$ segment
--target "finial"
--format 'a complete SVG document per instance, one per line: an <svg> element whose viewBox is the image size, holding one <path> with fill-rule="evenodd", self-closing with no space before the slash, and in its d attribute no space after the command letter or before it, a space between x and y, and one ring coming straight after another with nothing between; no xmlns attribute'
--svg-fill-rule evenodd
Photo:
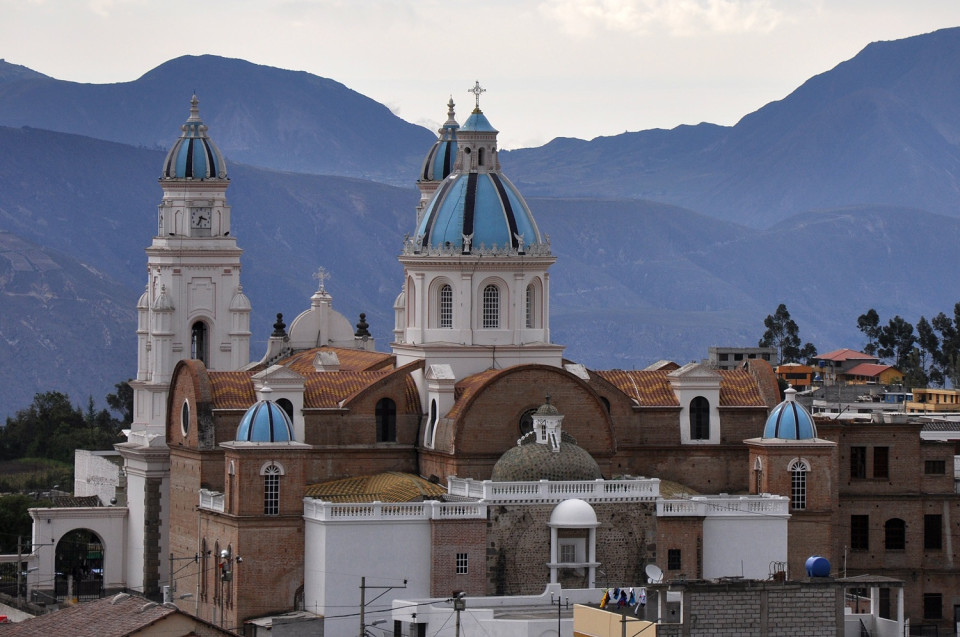
<svg viewBox="0 0 960 637"><path fill-rule="evenodd" d="M331 276L325 268L321 266L317 268L312 277L318 280L318 292L325 293L325 281L329 279Z"/></svg>
<svg viewBox="0 0 960 637"><path fill-rule="evenodd" d="M476 81L474 87L468 90L469 93L473 93L475 97L475 106L474 113L480 113L479 102L479 98L482 93L486 92L486 89L481 88L479 81Z"/></svg>
<svg viewBox="0 0 960 637"><path fill-rule="evenodd" d="M546 396L546 404L550 404L550 401L551 397L548 393Z"/></svg>
<svg viewBox="0 0 960 637"><path fill-rule="evenodd" d="M369 338L371 335L368 329L370 325L365 321L366 313L360 313L359 316L360 321L356 324L357 330L354 337L363 338Z"/></svg>
<svg viewBox="0 0 960 637"><path fill-rule="evenodd" d="M276 313L277 320L273 326L274 330L270 337L286 337L285 324L283 321L283 317L282 313Z"/></svg>
<svg viewBox="0 0 960 637"><path fill-rule="evenodd" d="M458 125L455 118L455 111L454 109L455 105L451 95L449 100L447 104L448 108L448 118L444 126Z"/></svg>
<svg viewBox="0 0 960 637"><path fill-rule="evenodd" d="M199 101L197 96L194 92L190 102L191 106L190 111L190 115L188 121L200 121L199 110L198 105Z"/></svg>

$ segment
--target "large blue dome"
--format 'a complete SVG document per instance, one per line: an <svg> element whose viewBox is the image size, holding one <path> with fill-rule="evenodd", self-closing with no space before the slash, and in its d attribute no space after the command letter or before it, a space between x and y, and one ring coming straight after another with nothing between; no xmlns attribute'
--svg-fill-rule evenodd
<svg viewBox="0 0 960 637"><path fill-rule="evenodd" d="M439 137L426 157L419 177L423 181L442 181L452 172L457 154L457 131L460 125L455 121L454 103L451 97L448 103L448 119L439 130Z"/></svg>
<svg viewBox="0 0 960 637"><path fill-rule="evenodd" d="M200 118L197 95L193 95L191 102L190 117L181 127L182 134L168 153L164 163L161 179L227 179L226 164L218 148L206 134L207 128Z"/></svg>
<svg viewBox="0 0 960 637"><path fill-rule="evenodd" d="M463 251L511 247L522 252L526 246L543 243L531 211L515 186L499 172L452 173L444 182L428 205L417 231L424 247L454 247L464 249L464 236L470 237L469 246Z"/></svg>
<svg viewBox="0 0 960 637"><path fill-rule="evenodd" d="M806 409L795 400L796 390L789 386L785 392L785 400L776 406L769 415L764 429L763 438L768 439L803 440L815 439L817 435L816 428L812 417Z"/></svg>
<svg viewBox="0 0 960 637"><path fill-rule="evenodd" d="M289 442L294 440L292 424L288 415L281 407L274 402L267 400L261 400L249 408L242 418L237 430L236 440L248 442Z"/></svg>

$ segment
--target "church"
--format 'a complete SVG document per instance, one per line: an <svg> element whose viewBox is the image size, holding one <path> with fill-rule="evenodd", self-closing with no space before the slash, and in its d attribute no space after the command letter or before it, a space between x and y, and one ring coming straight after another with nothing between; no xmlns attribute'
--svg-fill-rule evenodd
<svg viewBox="0 0 960 637"><path fill-rule="evenodd" d="M121 452L126 482L126 518L82 525L106 536L105 586L166 595L205 620L236 628L249 619L300 609L350 621L359 604L357 582L406 588L405 596L446 596L456 589L472 595L534 595L550 583L587 590L614 582L641 584L647 565L657 564L667 576L701 579L744 574L759 579L774 575L771 564L798 578L809 555L836 556L844 521L838 519L844 431L819 439L813 419L788 394L784 402L770 364L757 359L731 371L665 361L644 370L594 370L566 358L550 332L551 243L519 191L500 168L496 130L480 107L481 87L475 85L472 113L459 125L453 103L416 181L421 197L411 209L410 232L398 246L397 288L389 352L380 351L362 314L355 324L336 311L321 268L307 308L288 323L279 314L262 360L250 361L250 299L243 293L240 240L232 231L228 167L201 118L197 97L162 166L156 234L147 250L147 283L138 305L134 422ZM70 522L65 514L56 526L35 525L35 542L51 542ZM936 459L952 457L952 450L917 451ZM754 552L747 567L729 556ZM739 511L721 520L704 510ZM943 507L956 508L956 501L943 494Z"/></svg>

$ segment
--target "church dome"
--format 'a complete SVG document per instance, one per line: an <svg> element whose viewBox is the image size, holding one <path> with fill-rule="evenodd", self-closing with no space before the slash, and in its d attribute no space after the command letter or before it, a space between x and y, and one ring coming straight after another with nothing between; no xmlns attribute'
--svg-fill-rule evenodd
<svg viewBox="0 0 960 637"><path fill-rule="evenodd" d="M273 401L261 400L249 408L242 418L237 430L236 441L253 442L289 442L294 440L293 427L289 417L285 411Z"/></svg>
<svg viewBox="0 0 960 637"><path fill-rule="evenodd" d="M556 506L551 514L549 525L552 527L573 528L594 528L599 526L598 518L592 506L584 500L578 499L570 499L562 502Z"/></svg>
<svg viewBox="0 0 960 637"><path fill-rule="evenodd" d="M454 103L451 97L448 103L448 119L439 130L439 137L425 158L420 175L420 181L442 181L452 172L457 154L457 131L460 125L455 121Z"/></svg>
<svg viewBox="0 0 960 637"><path fill-rule="evenodd" d="M531 433L525 436L518 445L513 447L503 454L493 468L491 480L497 482L516 482L545 480L562 481L594 480L603 478L598 464L587 451L577 445L574 439L567 434L563 433L559 451L554 453L548 445L537 444L535 435Z"/></svg>
<svg viewBox="0 0 960 637"><path fill-rule="evenodd" d="M182 134L168 153L163 166L162 179L227 179L226 164L218 148L207 135L207 127L200 118L197 98L195 94L191 100L190 116L181 127Z"/></svg>
<svg viewBox="0 0 960 637"><path fill-rule="evenodd" d="M456 132L456 144L457 156L453 170L442 182L420 216L416 234L417 250L460 250L464 253L493 251L525 254L532 246L544 243L532 213L519 191L501 172L496 147L497 132L477 106L464 124Z"/></svg>
<svg viewBox="0 0 960 637"><path fill-rule="evenodd" d="M815 425L812 417L806 409L795 400L797 391L789 386L785 391L785 400L776 406L771 412L767 419L763 434L763 439L807 440L816 438L817 434Z"/></svg>

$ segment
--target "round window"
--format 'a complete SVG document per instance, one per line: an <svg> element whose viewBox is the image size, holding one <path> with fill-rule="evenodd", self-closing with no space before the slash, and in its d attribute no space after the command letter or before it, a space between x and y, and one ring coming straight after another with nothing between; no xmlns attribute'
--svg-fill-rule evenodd
<svg viewBox="0 0 960 637"><path fill-rule="evenodd" d="M181 414L181 428L182 434L185 438L189 432L190 415L190 411L189 402L185 400L182 407Z"/></svg>

